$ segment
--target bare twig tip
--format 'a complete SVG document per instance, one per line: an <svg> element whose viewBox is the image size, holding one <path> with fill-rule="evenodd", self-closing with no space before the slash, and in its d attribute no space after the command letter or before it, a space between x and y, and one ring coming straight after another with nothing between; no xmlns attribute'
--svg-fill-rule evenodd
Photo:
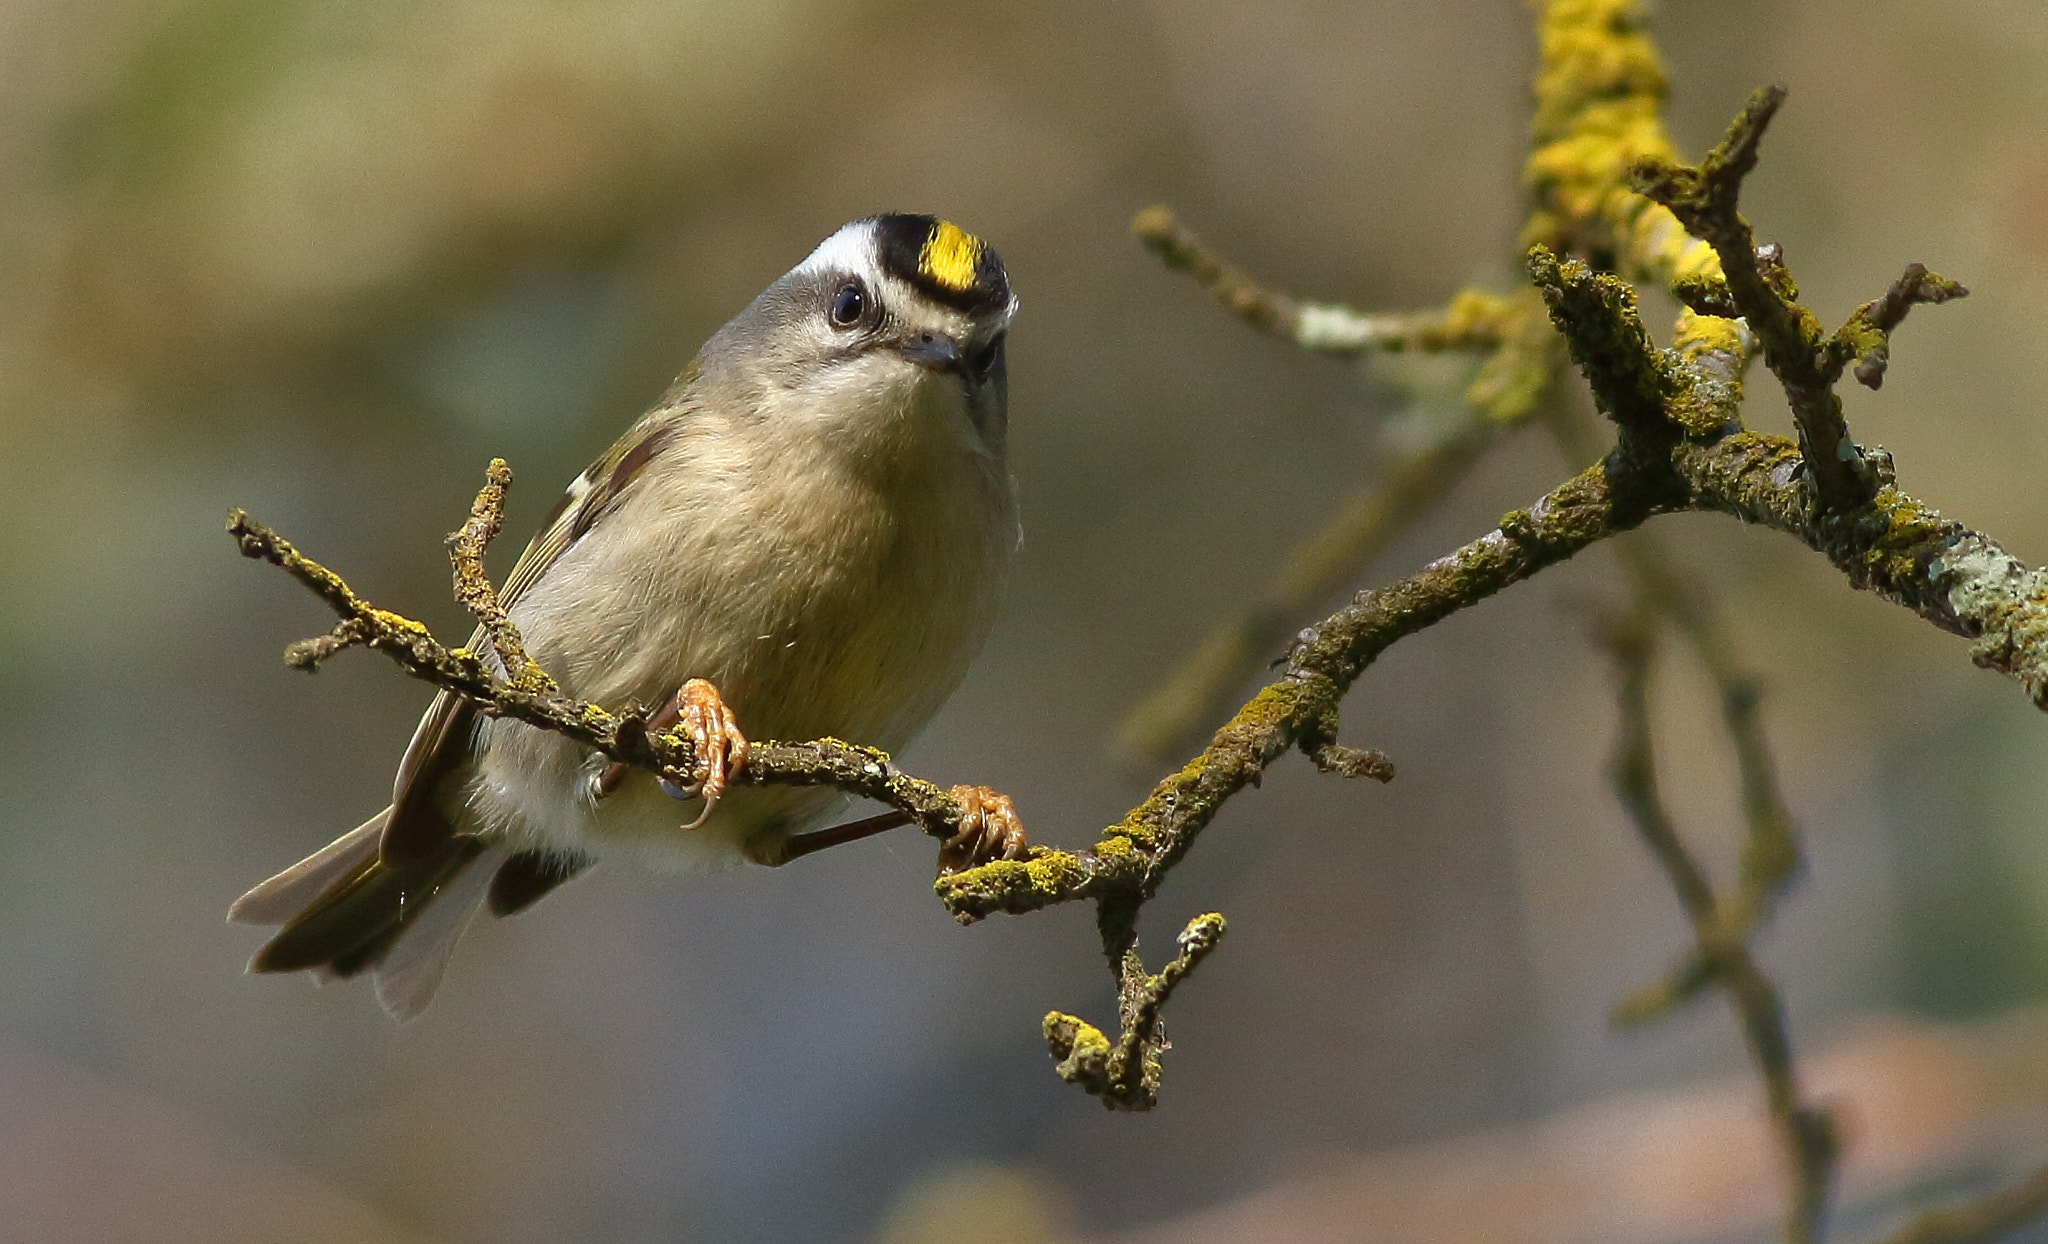
<svg viewBox="0 0 2048 1244"><path fill-rule="evenodd" d="M1155 245L1172 240L1179 228L1171 209L1164 205L1151 205L1137 213L1132 222L1132 231L1149 244Z"/></svg>
<svg viewBox="0 0 2048 1244"><path fill-rule="evenodd" d="M1320 771L1348 778L1367 778L1384 783L1392 781L1396 774L1396 766L1384 753L1377 750L1356 748L1329 742L1316 750L1311 757Z"/></svg>

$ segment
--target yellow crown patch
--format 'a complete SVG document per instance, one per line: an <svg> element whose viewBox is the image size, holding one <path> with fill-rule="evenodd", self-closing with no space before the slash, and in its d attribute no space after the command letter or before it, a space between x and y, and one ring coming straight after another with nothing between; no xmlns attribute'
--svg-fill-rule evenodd
<svg viewBox="0 0 2048 1244"><path fill-rule="evenodd" d="M981 241L947 221L941 220L936 222L920 254L919 267L923 274L944 288L964 292L975 287L976 267L982 247Z"/></svg>

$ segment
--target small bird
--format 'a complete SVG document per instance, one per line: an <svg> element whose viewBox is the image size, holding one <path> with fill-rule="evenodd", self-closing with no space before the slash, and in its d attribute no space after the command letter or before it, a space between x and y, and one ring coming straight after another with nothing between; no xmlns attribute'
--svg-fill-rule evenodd
<svg viewBox="0 0 2048 1244"><path fill-rule="evenodd" d="M400 1021L419 1014L438 986L451 950L479 906L503 917L521 909L603 857L674 873L704 872L746 860L771 866L905 822L897 813L813 830L842 798L830 787L728 786L745 764L746 735L797 740L837 735L894 752L913 738L955 688L989 632L1020 531L1007 463L1006 336L1017 305L996 252L949 222L926 215L887 214L846 224L712 336L661 399L568 487L500 591L531 656L571 695L610 708L650 711L650 726L682 728L694 741L701 780L679 789L551 732L480 713L474 703L444 690L426 712L398 768L390 806L325 848L249 891L230 908L230 921L283 926L250 962L251 972L313 971L322 980L371 973L380 1004ZM956 787L963 829L940 848L940 870L1022 854L1024 837L1011 801L983 787Z"/></svg>

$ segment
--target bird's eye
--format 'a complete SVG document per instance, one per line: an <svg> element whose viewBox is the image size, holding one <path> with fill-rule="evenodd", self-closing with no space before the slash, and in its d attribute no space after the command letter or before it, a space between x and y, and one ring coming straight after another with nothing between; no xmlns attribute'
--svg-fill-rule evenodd
<svg viewBox="0 0 2048 1244"><path fill-rule="evenodd" d="M859 282L849 281L838 289L831 302L828 314L833 325L838 328L848 328L857 323L866 309L867 298Z"/></svg>

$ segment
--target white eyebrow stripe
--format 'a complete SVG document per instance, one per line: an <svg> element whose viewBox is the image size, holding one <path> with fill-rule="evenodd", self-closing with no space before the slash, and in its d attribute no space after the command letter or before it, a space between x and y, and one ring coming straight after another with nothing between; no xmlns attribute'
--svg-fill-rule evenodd
<svg viewBox="0 0 2048 1244"><path fill-rule="evenodd" d="M872 225L867 222L856 222L844 226L826 239L793 271L799 273L826 271L850 272L871 275L874 267L871 242Z"/></svg>

